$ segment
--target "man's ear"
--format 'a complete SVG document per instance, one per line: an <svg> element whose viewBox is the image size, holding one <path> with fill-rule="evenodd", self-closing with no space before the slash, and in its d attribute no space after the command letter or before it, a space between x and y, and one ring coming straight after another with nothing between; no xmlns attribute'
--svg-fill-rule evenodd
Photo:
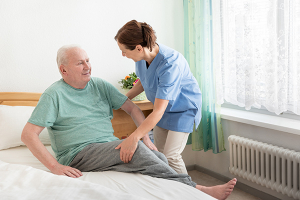
<svg viewBox="0 0 300 200"><path fill-rule="evenodd" d="M61 74L66 75L66 70L64 65L62 63L59 68L61 73Z"/></svg>

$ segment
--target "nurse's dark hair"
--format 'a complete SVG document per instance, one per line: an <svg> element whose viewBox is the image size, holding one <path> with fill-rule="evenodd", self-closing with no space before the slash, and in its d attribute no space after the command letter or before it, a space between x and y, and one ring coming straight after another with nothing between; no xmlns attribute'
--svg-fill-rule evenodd
<svg viewBox="0 0 300 200"><path fill-rule="evenodd" d="M156 41L156 37L155 32L152 28L151 26L144 22L137 22L136 20L132 20L128 22L123 26L123 27L119 29L114 39L120 43L121 44L125 45L125 48L130 50L134 50L135 49L137 45L141 45L143 47L147 47L151 52L154 45L155 47Z"/></svg>

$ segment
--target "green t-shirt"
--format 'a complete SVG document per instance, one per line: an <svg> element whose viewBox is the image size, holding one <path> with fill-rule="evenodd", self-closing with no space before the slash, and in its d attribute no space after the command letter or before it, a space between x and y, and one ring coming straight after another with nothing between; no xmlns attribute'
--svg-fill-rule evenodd
<svg viewBox="0 0 300 200"><path fill-rule="evenodd" d="M92 77L84 89L78 89L74 88L68 84L62 79L51 85L42 95L28 122L43 127L47 127L49 134L52 148L59 163L68 166L75 156L87 145L93 143L103 143L118 140L118 138L113 135L114 131L112 127L111 119L113 118L113 113L112 109L118 109L124 104L127 99L127 97L121 93L111 84L99 78Z"/></svg>

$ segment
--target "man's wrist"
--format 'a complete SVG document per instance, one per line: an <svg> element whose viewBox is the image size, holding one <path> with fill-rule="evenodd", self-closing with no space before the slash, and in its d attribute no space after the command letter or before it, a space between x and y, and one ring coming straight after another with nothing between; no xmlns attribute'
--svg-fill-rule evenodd
<svg viewBox="0 0 300 200"><path fill-rule="evenodd" d="M60 163L56 162L52 162L54 163L50 163L48 169L51 171L53 171L57 165L58 164Z"/></svg>
<svg viewBox="0 0 300 200"><path fill-rule="evenodd" d="M145 136L144 135L142 139L145 140L150 140L149 135L147 133Z"/></svg>

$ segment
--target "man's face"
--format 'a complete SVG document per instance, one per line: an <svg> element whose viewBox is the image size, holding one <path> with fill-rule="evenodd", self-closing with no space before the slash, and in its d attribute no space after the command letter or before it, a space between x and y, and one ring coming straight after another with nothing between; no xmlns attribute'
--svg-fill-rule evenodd
<svg viewBox="0 0 300 200"><path fill-rule="evenodd" d="M91 65L87 54L83 49L79 48L75 48L71 49L66 52L67 56L68 63L67 64L63 66L64 70L63 72L64 76L64 80L71 86L79 89L83 89L90 80L91 78Z"/></svg>

